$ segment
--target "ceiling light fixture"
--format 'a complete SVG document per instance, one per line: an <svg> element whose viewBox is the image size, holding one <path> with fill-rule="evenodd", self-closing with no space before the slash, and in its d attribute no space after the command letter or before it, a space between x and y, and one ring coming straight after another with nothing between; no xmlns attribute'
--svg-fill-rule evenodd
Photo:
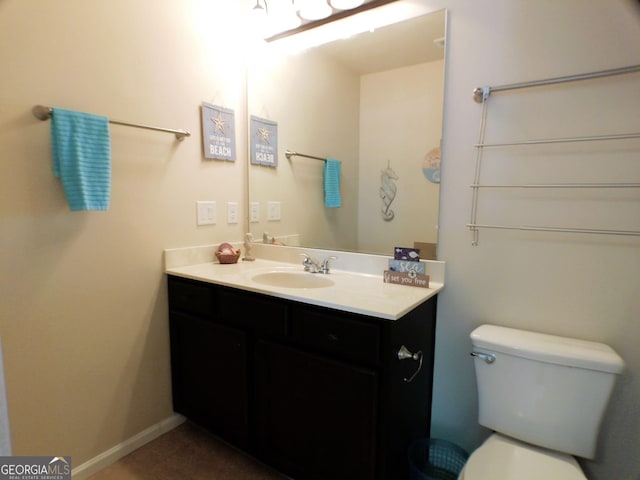
<svg viewBox="0 0 640 480"><path fill-rule="evenodd" d="M262 27L258 29L264 33L263 37L269 41L320 25L358 12L362 10L392 2L397 0L257 0L252 9L253 17L263 16Z"/></svg>
<svg viewBox="0 0 640 480"><path fill-rule="evenodd" d="M333 12L332 7L324 0L300 0L295 4L299 5L299 9L298 13L303 20L320 20L329 17Z"/></svg>
<svg viewBox="0 0 640 480"><path fill-rule="evenodd" d="M256 0L256 3L252 9L254 13L262 14L264 12L268 13L268 7L266 1L264 2L265 6L263 7L259 0Z"/></svg>

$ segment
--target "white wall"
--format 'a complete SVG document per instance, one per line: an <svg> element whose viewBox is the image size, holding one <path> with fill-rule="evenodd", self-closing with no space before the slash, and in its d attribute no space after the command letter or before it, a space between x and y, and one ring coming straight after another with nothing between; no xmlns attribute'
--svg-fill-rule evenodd
<svg viewBox="0 0 640 480"><path fill-rule="evenodd" d="M4 372L4 358L2 354L1 345L0 346L0 455L5 456L10 456L12 453L9 418L7 409L6 390Z"/></svg>
<svg viewBox="0 0 640 480"><path fill-rule="evenodd" d="M201 150L199 106L202 100L236 109L237 139L245 135L242 111L243 68L238 64L237 35L229 8L239 2L139 0L37 2L33 0L0 1L0 223L0 325L14 454L71 454L76 466L171 415L166 296L160 255L164 248L214 243L241 238L247 224L195 227L195 200L239 201L245 207L246 147L238 140L239 162L204 161ZM447 263L447 285L439 300L433 420L433 434L474 448L487 432L477 427L474 377L469 356L468 334L478 323L489 322L578 336L611 344L625 359L629 367L618 383L605 421L598 458L585 466L594 480L638 480L640 443L639 326L640 249L636 241L483 231L479 247L471 247L468 223L479 108L471 99L472 88L640 63L640 16L630 0L490 0L411 0L449 10L449 24L439 254ZM49 124L34 119L29 110L36 102L102 114L115 118L191 130L195 135L178 145L170 135L118 127L112 129L114 172L111 210L103 213L70 213L50 167ZM628 119L629 129L640 130L636 116Z"/></svg>
<svg viewBox="0 0 640 480"><path fill-rule="evenodd" d="M4 0L0 4L0 266L0 322L13 453L19 455L71 455L75 467L172 415L170 384L166 287L162 269L162 249L242 239L246 224L227 225L223 204L237 200L244 209L246 165L243 56L235 17L236 1L140 1L117 0L108 2L76 0L53 2ZM106 212L70 212L60 182L51 172L50 122L41 122L31 114L32 105L41 104L105 115L113 119L190 130L193 136L178 143L173 135L111 125L113 179L110 210ZM238 159L235 163L203 159L199 105L204 101L235 109ZM195 200L217 200L219 208L217 226L196 227Z"/></svg>
<svg viewBox="0 0 640 480"><path fill-rule="evenodd" d="M510 231L480 231L480 246L471 246L471 234L465 226L469 221L475 152L481 107L470 99L472 90L477 86L498 85L640 64L640 14L631 1L512 1L473 2L451 0L436 3L449 8L448 47L439 249L439 258L447 262L446 287L439 300L432 434L474 448L487 432L475 426L476 396L473 369L469 356L468 334L477 324L492 323L607 342L627 361L628 369L619 379L603 427L598 455L595 462L584 462L590 478L614 480L639 478L640 424L638 406L640 401L638 341L640 337L640 305L637 293L640 286L640 251L638 238L630 239L560 234L521 233ZM635 94L626 98L636 109L624 108L626 129L639 132L638 105L640 79L635 75ZM593 114L567 103L566 110L576 109L576 126L590 127ZM548 120L532 110L528 123L533 119L544 125ZM628 181L639 178L639 164L628 174ZM637 161L638 142L632 147ZM507 201L502 206L507 212L511 207ZM629 219L637 229L637 217Z"/></svg>

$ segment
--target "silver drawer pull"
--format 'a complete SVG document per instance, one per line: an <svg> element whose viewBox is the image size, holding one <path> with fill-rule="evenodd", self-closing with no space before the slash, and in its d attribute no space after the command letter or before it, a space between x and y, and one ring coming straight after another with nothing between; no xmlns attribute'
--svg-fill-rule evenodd
<svg viewBox="0 0 640 480"><path fill-rule="evenodd" d="M403 380L408 383L412 381L420 371L422 367L423 359L423 355L421 350L415 353L411 353L403 344L398 351L397 356L399 360L405 360L409 359L419 361L419 364L416 371L408 378L405 377Z"/></svg>
<svg viewBox="0 0 640 480"><path fill-rule="evenodd" d="M477 357L485 361L485 363L490 364L494 363L496 359L494 355L480 352L476 352L474 351L469 354L473 357Z"/></svg>

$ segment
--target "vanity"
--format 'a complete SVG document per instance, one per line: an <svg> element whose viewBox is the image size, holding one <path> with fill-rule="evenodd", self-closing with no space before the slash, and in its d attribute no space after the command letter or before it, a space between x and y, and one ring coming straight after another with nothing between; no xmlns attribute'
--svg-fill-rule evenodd
<svg viewBox="0 0 640 480"><path fill-rule="evenodd" d="M223 265L209 261L199 263L188 253L189 260L171 260L171 252L165 252L169 302L172 380L174 410L228 442L296 480L395 480L408 478L407 448L413 439L429 436L437 293L443 288L444 262L431 262L431 289L384 284L381 267L388 257L371 256L350 258L342 251L328 275L303 272L296 249L285 249L289 258L268 259L266 253L278 251L277 247L260 252L257 261ZM365 265L377 274L353 270L355 264Z"/></svg>

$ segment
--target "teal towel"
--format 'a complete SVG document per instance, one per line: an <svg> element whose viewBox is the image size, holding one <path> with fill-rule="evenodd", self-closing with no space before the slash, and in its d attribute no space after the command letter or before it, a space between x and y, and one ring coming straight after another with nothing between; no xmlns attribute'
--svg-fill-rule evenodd
<svg viewBox="0 0 640 480"><path fill-rule="evenodd" d="M328 158L325 160L324 179L325 207L332 208L341 207L340 184L341 161L329 158Z"/></svg>
<svg viewBox="0 0 640 480"><path fill-rule="evenodd" d="M88 210L108 210L110 201L111 173L111 157L109 123L106 117L56 108L53 108L51 123L51 134L54 175L60 178L71 211Z"/></svg>

